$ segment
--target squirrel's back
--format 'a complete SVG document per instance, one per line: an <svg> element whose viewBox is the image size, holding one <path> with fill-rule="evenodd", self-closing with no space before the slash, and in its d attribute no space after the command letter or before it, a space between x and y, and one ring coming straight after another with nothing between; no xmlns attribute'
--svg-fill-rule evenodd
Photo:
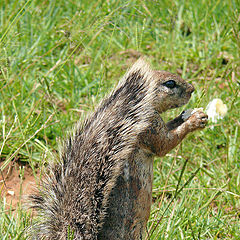
<svg viewBox="0 0 240 240"><path fill-rule="evenodd" d="M106 211L109 195L125 163L135 148L140 133L144 131L150 126L154 111L153 102L154 104L156 96L157 83L154 79L154 73L143 60L138 60L119 83L115 90L106 98L102 101L96 111L88 117L86 121L77 128L73 135L65 144L64 150L61 154L61 161L51 168L50 172L46 177L42 184L40 192L30 197L32 202L32 208L37 209L41 217L40 222L31 228L32 239L92 239L96 239L101 228Z"/></svg>

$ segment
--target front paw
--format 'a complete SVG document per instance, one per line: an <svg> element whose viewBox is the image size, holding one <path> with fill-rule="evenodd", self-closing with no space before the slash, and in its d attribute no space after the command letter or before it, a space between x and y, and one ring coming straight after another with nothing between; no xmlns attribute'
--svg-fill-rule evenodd
<svg viewBox="0 0 240 240"><path fill-rule="evenodd" d="M203 129L206 125L208 121L208 115L206 114L202 111L197 111L193 113L187 120L187 123L188 121L190 131L194 131L198 129Z"/></svg>

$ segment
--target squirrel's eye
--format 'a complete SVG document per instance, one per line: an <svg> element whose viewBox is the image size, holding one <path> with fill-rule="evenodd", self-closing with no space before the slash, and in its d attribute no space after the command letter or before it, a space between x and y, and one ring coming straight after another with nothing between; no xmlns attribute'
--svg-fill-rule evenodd
<svg viewBox="0 0 240 240"><path fill-rule="evenodd" d="M165 86L171 89L175 87L176 87L176 82L173 80L169 80L163 84L165 85Z"/></svg>

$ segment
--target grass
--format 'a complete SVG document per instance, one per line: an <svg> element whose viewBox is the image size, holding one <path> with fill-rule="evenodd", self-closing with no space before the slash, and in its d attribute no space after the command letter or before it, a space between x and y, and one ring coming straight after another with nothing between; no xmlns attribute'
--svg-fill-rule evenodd
<svg viewBox="0 0 240 240"><path fill-rule="evenodd" d="M178 73L194 85L196 90L189 104L181 109L171 111L163 115L164 119L174 118L181 110L191 107L206 107L209 101L215 98L221 98L228 107L228 113L212 130L209 126L203 131L190 135L181 145L164 157L154 162L153 206L148 226L148 239L240 239L240 185L239 116L240 100L239 96L240 58L240 16L238 0L212 1L146 1L142 0L124 1L119 0L111 1L64 1L60 0L46 1L37 1L5 0L0 2L0 133L0 151L1 171L10 167L12 162L25 162L31 166L34 174L45 167L51 157L52 153L58 150L58 140L62 139L84 112L93 110L99 101L117 82L131 64L140 56L147 56L151 64L156 68ZM4 197L0 200L0 239L25 239L23 231L32 221L31 214L22 208L21 203L14 212L6 204Z"/></svg>

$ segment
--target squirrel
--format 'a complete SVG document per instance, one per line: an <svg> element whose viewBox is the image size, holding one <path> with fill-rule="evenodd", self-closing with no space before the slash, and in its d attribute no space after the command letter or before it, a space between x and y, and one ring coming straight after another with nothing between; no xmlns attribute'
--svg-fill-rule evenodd
<svg viewBox="0 0 240 240"><path fill-rule="evenodd" d="M31 208L36 209L41 217L37 224L31 227L30 234L32 239L64 240L68 239L77 240L139 240L144 238L147 223L150 213L152 198L153 166L153 160L155 156L163 156L180 143L188 133L204 128L207 122L207 115L201 110L195 112L186 119L183 118L183 113L171 121L165 123L160 115L167 110L180 107L188 102L194 89L193 85L183 80L180 76L164 71L153 70L143 59L139 59L130 69L116 87L99 105L93 113L88 116L84 122L80 124L66 142L60 155L60 161L52 166L39 191L30 196Z"/></svg>

